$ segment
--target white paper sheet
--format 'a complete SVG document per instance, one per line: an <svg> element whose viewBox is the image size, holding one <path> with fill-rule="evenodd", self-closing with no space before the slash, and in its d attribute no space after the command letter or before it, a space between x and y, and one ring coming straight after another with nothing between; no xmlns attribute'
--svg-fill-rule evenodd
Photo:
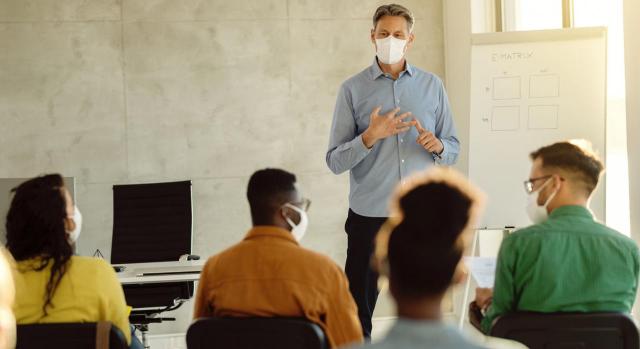
<svg viewBox="0 0 640 349"><path fill-rule="evenodd" d="M497 258L493 257L465 257L464 261L474 279L478 285L478 287L485 288L491 288L494 286L496 265Z"/></svg>

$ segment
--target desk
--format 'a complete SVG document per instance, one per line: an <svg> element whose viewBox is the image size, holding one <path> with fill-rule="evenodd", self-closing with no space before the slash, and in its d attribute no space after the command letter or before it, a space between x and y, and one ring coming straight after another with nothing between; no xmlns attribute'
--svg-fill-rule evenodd
<svg viewBox="0 0 640 349"><path fill-rule="evenodd" d="M192 261L160 262L146 263L120 264L113 266L122 266L126 268L122 271L117 273L118 278L122 285L133 284L142 284L175 282L198 281L200 277L200 273L206 261L204 260L194 260Z"/></svg>

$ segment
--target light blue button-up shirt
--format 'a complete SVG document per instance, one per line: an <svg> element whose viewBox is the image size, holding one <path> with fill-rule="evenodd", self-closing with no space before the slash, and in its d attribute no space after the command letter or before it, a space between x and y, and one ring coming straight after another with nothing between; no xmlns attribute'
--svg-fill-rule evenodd
<svg viewBox="0 0 640 349"><path fill-rule="evenodd" d="M375 58L371 66L345 81L341 87L337 98L326 159L329 168L336 174L350 170L350 189L349 200L350 208L357 214L370 217L387 217L390 197L396 185L414 172L424 170L436 164L451 165L455 163L459 152L459 145L447 96L441 80L433 74L421 70L406 63L405 69L396 80L382 71ZM409 112L420 121L421 125L440 139L444 146L441 156L433 155L416 142L419 133L414 126L409 131L378 141L371 149L367 149L362 140L362 133L369 127L370 113L378 106L382 106L380 116L399 106L399 114Z"/></svg>

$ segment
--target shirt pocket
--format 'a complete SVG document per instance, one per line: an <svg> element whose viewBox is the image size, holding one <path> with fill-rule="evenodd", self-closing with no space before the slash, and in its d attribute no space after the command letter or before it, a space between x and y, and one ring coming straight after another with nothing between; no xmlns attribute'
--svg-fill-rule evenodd
<svg viewBox="0 0 640 349"><path fill-rule="evenodd" d="M417 103L406 109L412 112L413 116L419 121L423 128L435 134L435 128L437 123L436 110L437 106L427 101L421 101Z"/></svg>

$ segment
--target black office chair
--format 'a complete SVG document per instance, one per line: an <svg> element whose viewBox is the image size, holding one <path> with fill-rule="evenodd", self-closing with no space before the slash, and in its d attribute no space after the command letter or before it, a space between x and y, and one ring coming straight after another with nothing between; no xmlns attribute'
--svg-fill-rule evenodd
<svg viewBox="0 0 640 349"><path fill-rule="evenodd" d="M64 348L69 349L124 349L128 348L124 335L118 328L107 322L101 323L61 323L39 324L17 325L17 338L16 349Z"/></svg>
<svg viewBox="0 0 640 349"><path fill-rule="evenodd" d="M627 314L619 313L552 313L548 314L527 312L520 312L507 314L497 319L491 330L491 336L515 340L533 349L638 349L640 344L638 330L633 321Z"/></svg>
<svg viewBox="0 0 640 349"><path fill-rule="evenodd" d="M211 348L222 349L286 349L290 348L301 349L324 349L329 347L323 330L316 324L305 319L295 318L202 318L195 321L189 328L187 332L187 349L207 349Z"/></svg>
<svg viewBox="0 0 640 349"><path fill-rule="evenodd" d="M198 256L192 256L192 206L191 181L125 185L113 185L114 213L111 264L121 264L178 261L182 256L187 255L193 258ZM132 284L123 285L126 301L133 309L129 319L142 333L143 346L148 347L147 334L149 324L176 320L173 318L161 317L161 313L175 310L194 295L194 282L179 282L176 283Z"/></svg>

